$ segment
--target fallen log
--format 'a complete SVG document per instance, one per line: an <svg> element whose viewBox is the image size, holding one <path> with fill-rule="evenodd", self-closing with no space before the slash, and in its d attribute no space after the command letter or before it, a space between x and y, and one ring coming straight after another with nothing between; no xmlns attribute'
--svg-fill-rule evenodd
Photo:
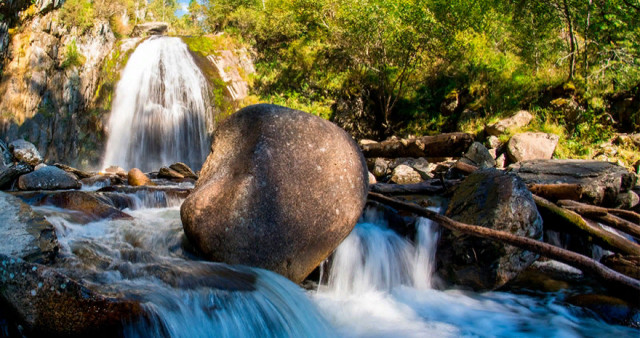
<svg viewBox="0 0 640 338"><path fill-rule="evenodd" d="M588 235L592 237L596 243L614 251L624 253L630 255L640 255L640 245L605 230L600 227L590 224L577 213L571 210L565 209L537 195L533 195L534 200L538 209L546 223L553 222L557 222L563 225L572 227L572 228Z"/></svg>
<svg viewBox="0 0 640 338"><path fill-rule="evenodd" d="M604 285L611 287L613 289L623 288L635 294L640 293L640 281L627 276L613 270L587 257L543 242L528 238L518 236L505 232L491 229L474 225L470 225L458 222L445 216L413 204L407 203L375 193L369 193L369 198L376 201L386 204L395 208L410 211L420 216L428 218L437 222L442 226L451 230L474 236L502 242L513 245L518 247L567 264L579 269L585 273L593 275L602 281Z"/></svg>
<svg viewBox="0 0 640 338"><path fill-rule="evenodd" d="M414 184L399 184L377 183L370 186L370 191L390 195L401 195L420 194L431 195L444 193L449 188L459 183L459 180L445 180L434 179Z"/></svg>
<svg viewBox="0 0 640 338"><path fill-rule="evenodd" d="M381 142L377 142L362 144L361 147L364 156L368 158L379 157L391 158L406 157L460 157L469 147L473 142L473 135L466 133L456 132L458 133L449 133L432 136L425 136L414 139L392 139Z"/></svg>
<svg viewBox="0 0 640 338"><path fill-rule="evenodd" d="M477 167L473 165L469 164L459 161L457 161L454 166L455 169L457 169L466 174L470 174L478 170L478 167Z"/></svg>
<svg viewBox="0 0 640 338"><path fill-rule="evenodd" d="M549 200L579 200L582 196L582 187L578 184L565 184L561 183L559 184L529 184L528 189L534 194L542 197Z"/></svg>
<svg viewBox="0 0 640 338"><path fill-rule="evenodd" d="M640 238L640 227L637 223L633 223L625 219L609 213L609 209L590 205L570 200L561 200L557 203L564 208L574 211L583 216L588 217L631 235L637 238ZM610 209L614 211L618 209ZM636 213L630 212L632 214Z"/></svg>

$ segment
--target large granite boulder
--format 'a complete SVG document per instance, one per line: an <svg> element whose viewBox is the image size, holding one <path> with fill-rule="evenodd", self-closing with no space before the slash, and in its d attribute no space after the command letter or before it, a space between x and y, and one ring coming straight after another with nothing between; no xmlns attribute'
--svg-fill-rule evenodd
<svg viewBox="0 0 640 338"><path fill-rule="evenodd" d="M510 160L515 163L516 162L539 159L551 159L559 140L558 135L536 132L527 132L514 135L507 143L507 154Z"/></svg>
<svg viewBox="0 0 640 338"><path fill-rule="evenodd" d="M12 153L14 158L19 162L23 162L28 164L32 166L35 166L43 161L42 157L35 146L33 144L22 139L19 139L14 141L9 144L9 148Z"/></svg>
<svg viewBox="0 0 640 338"><path fill-rule="evenodd" d="M118 299L104 296L97 293L70 278L43 265L28 263L19 259L0 254L0 299L4 307L9 308L14 317L23 327L27 336L77 337L86 336L93 336L104 337L121 335L123 327L126 323L137 319L142 316L143 312L141 305L135 301Z"/></svg>
<svg viewBox="0 0 640 338"><path fill-rule="evenodd" d="M468 176L457 188L450 202L446 213L448 217L460 222L508 232L516 235L542 240L542 220L531 194L523 182L517 176L495 169L481 169ZM537 255L512 246L443 229L436 256L439 275L448 283L468 287L477 290L494 290L505 284L537 259Z"/></svg>
<svg viewBox="0 0 640 338"><path fill-rule="evenodd" d="M0 192L0 238L4 238L0 243L0 254L17 257L30 262L45 263L53 262L59 250L59 246L53 225L51 224L42 216L33 212L31 208L20 199L4 192Z"/></svg>
<svg viewBox="0 0 640 338"><path fill-rule="evenodd" d="M596 205L615 206L618 195L622 192L628 191L634 187L636 182L636 175L625 168L609 162L586 160L534 160L517 163L509 166L509 170L523 179L527 185L534 184L573 184L579 189L580 201Z"/></svg>
<svg viewBox="0 0 640 338"><path fill-rule="evenodd" d="M204 165L195 188L181 207L181 217L186 235L193 245L207 258L214 261L255 266L278 272L295 282L300 282L332 252L352 230L363 209L368 189L368 174L364 158L357 145L346 132L330 122L306 113L275 105L260 104L242 109L223 122L216 130L211 152Z"/></svg>
<svg viewBox="0 0 640 338"><path fill-rule="evenodd" d="M21 190L54 190L79 189L81 186L76 176L57 167L53 166L47 166L38 170L21 176L18 180L18 188Z"/></svg>

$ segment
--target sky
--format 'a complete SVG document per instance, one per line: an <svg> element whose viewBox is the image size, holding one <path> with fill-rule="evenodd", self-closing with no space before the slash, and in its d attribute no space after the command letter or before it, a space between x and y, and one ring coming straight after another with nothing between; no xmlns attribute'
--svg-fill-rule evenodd
<svg viewBox="0 0 640 338"><path fill-rule="evenodd" d="M176 12L176 15L179 17L183 16L183 15L188 13L188 6L190 1L188 0L179 0L177 1L180 7Z"/></svg>

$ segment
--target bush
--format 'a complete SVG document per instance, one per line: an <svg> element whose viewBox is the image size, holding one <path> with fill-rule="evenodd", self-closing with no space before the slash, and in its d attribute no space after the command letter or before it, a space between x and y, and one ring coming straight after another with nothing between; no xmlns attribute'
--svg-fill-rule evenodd
<svg viewBox="0 0 640 338"><path fill-rule="evenodd" d="M82 32L92 26L95 18L93 6L91 0L66 0L60 11L60 18L64 24L75 27L78 27Z"/></svg>
<svg viewBox="0 0 640 338"><path fill-rule="evenodd" d="M62 69L66 69L70 67L76 67L74 66L80 67L85 63L85 57L80 54L77 47L75 38L67 47L64 61L60 64Z"/></svg>

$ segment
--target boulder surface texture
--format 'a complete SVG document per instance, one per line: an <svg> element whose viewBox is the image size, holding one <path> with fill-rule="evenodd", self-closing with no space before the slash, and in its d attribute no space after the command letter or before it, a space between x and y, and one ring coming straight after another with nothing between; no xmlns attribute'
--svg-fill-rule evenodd
<svg viewBox="0 0 640 338"><path fill-rule="evenodd" d="M455 191L446 213L450 218L463 223L481 226L539 240L542 239L542 220L531 194L521 179L515 175L494 169L483 169L475 172L466 178ZM538 258L536 254L505 244L458 233L444 229L439 242L436 256L439 275L448 283L469 287L475 290L493 290L503 285L516 276Z"/></svg>
<svg viewBox="0 0 640 338"><path fill-rule="evenodd" d="M353 229L365 205L368 188L368 174L364 158L357 145L346 132L330 122L303 112L274 105L261 104L242 109L220 124L215 134L211 152L204 165L195 188L181 207L181 217L186 235L194 246L208 259L233 264L240 264L264 268L280 273L295 282L300 282L332 252Z"/></svg>

